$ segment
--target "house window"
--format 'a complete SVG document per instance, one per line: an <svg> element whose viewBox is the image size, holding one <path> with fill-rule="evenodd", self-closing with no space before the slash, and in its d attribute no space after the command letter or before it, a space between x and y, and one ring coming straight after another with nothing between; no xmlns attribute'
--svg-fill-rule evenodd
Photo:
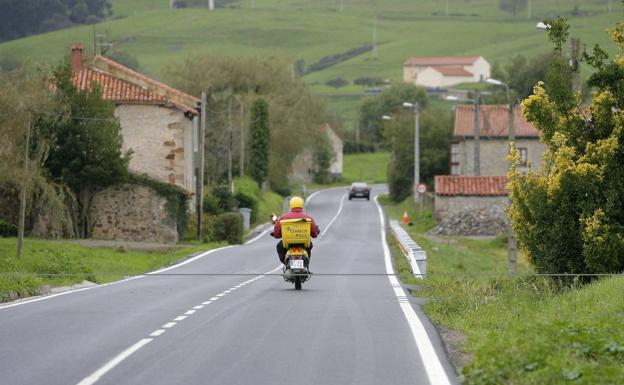
<svg viewBox="0 0 624 385"><path fill-rule="evenodd" d="M460 151L459 144L457 143L453 143L452 145L451 143L450 170L450 174L453 175L459 175L460 173Z"/></svg>
<svg viewBox="0 0 624 385"><path fill-rule="evenodd" d="M525 166L527 166L528 160L528 151L526 147L518 147L517 149L520 157L521 159L520 165Z"/></svg>

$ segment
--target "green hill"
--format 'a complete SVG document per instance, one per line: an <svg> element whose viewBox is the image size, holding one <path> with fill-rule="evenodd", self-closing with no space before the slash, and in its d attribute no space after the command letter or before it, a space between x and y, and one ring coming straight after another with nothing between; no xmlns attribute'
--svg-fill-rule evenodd
<svg viewBox="0 0 624 385"><path fill-rule="evenodd" d="M94 26L98 34L105 34L116 49L131 53L139 59L141 70L159 78L163 66L182 60L192 53L223 52L241 54L286 55L294 60L303 59L308 66L322 58L372 44L374 20L377 15L377 52L369 51L304 77L316 92L326 94L362 93L363 87L351 85L337 90L324 85L327 80L340 77L351 82L358 77L375 77L400 81L402 74L402 62L408 57L418 55L482 55L491 62L505 62L510 55L518 53L533 56L550 49L545 34L535 28L536 22L546 17L564 15L570 19L572 35L580 37L583 45L591 48L596 42L609 47L604 29L622 18L622 7L614 1L612 13L608 13L608 0L532 0L531 19L524 8L515 17L498 9L498 0L448 0L448 17L444 0L245 0L212 12L204 8L169 10L169 0L113 0L114 17ZM9 55L20 60L55 61L67 54L70 43L80 41L91 47L93 39L93 26L82 26L29 37L0 44L0 56ZM358 97L335 97L328 97L330 110L347 121L354 118Z"/></svg>

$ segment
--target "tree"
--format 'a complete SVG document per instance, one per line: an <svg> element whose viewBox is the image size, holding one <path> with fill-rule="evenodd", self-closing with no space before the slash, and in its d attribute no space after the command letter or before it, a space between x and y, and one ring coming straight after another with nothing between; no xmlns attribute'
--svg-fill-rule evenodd
<svg viewBox="0 0 624 385"><path fill-rule="evenodd" d="M41 125L40 129L48 138L51 144L48 157L44 165L53 180L68 186L75 195L78 217L74 219L74 226L79 237L88 237L91 231L90 226L89 210L93 196L99 190L109 185L125 181L128 176L128 165L131 153L122 154L122 144L121 127L114 115L114 105L103 100L98 86L94 83L91 90L79 90L71 83L71 68L67 62L55 70L55 81L57 97L64 104L68 117L53 120Z"/></svg>
<svg viewBox="0 0 624 385"><path fill-rule="evenodd" d="M517 12L523 9L527 6L527 0L499 0L499 8L503 11L511 13L514 17L516 16Z"/></svg>
<svg viewBox="0 0 624 385"><path fill-rule="evenodd" d="M268 174L269 158L270 132L268 121L268 104L263 99L259 99L254 102L251 110L250 145L250 157L249 172L252 178L261 186L266 180Z"/></svg>
<svg viewBox="0 0 624 385"><path fill-rule="evenodd" d="M544 81L547 69L555 56L551 53L530 59L520 54L512 56L509 61L502 66L495 64L492 69L492 78L499 79L508 84L512 93L512 101L517 98L522 100L532 94L534 86L540 81Z"/></svg>
<svg viewBox="0 0 624 385"><path fill-rule="evenodd" d="M511 205L509 212L517 237L539 273L612 273L624 271L624 145L624 101L621 86L624 82L624 66L621 55L611 60L599 46L587 61L597 69L588 81L595 89L589 110L582 106L578 94L571 99L566 96L570 89L567 80L556 76L536 85L534 94L523 102L523 116L541 131L542 139L548 148L542 170L531 170L525 177L516 170L518 152L512 152L512 169L509 175ZM609 32L620 53L624 52L624 24L619 23ZM558 35L551 35L557 55L561 52L561 42L567 39L567 21L560 19L561 25L553 32L564 31Z"/></svg>
<svg viewBox="0 0 624 385"><path fill-rule="evenodd" d="M410 196L414 182L414 125L413 114L409 111L398 111L393 115L393 119L384 125L384 138L392 153L391 161L388 167L388 180L390 192L390 196L394 201L399 202ZM449 111L439 108L429 108L421 111L419 128L420 132L419 140L420 144L420 181L430 184L433 182L434 176L446 173L448 169L448 141L452 127L452 117Z"/></svg>
<svg viewBox="0 0 624 385"><path fill-rule="evenodd" d="M419 102L422 108L426 107L427 101L427 95L425 89L411 84L403 83L396 83L384 91L379 95L365 99L361 105L360 110L360 117L361 137L366 141L377 143L383 141L383 123L382 116L387 115L401 108L403 102Z"/></svg>

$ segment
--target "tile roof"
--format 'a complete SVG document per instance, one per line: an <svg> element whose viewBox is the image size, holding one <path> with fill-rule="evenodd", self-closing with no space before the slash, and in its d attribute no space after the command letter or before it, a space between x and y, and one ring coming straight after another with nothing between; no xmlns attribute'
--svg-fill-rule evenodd
<svg viewBox="0 0 624 385"><path fill-rule="evenodd" d="M196 107L200 100L130 69L107 58L97 56L87 62L87 66L83 66L79 69L72 72L72 81L77 88L83 90L90 90L94 81L101 87L103 99L119 104L151 104L175 107L185 112L197 115L198 111Z"/></svg>
<svg viewBox="0 0 624 385"><path fill-rule="evenodd" d="M472 64L482 56L448 56L446 57L413 57L408 59L404 62L404 66L431 66L468 65Z"/></svg>
<svg viewBox="0 0 624 385"><path fill-rule="evenodd" d="M452 66L447 67L441 66L433 66L432 68L439 72L440 73L445 76L468 77L473 77L473 74L465 70L461 67L450 67Z"/></svg>
<svg viewBox="0 0 624 385"><path fill-rule="evenodd" d="M507 137L509 134L509 114L507 105L481 105L479 108L479 116L480 136L487 137ZM455 111L454 137L474 137L474 105L457 105ZM533 137L538 138L540 135L539 131L530 123L523 118L520 112L520 107L514 108L514 123L515 135L518 137Z"/></svg>
<svg viewBox="0 0 624 385"><path fill-rule="evenodd" d="M188 108L193 109L202 101L199 98L195 97L142 74L124 66L108 58L98 55L92 59L92 66L110 73L115 76L141 86L145 87L158 94L165 97L171 101Z"/></svg>
<svg viewBox="0 0 624 385"><path fill-rule="evenodd" d="M82 68L81 70L72 72L72 83L80 90L91 90L93 82L97 83L101 89L103 99L117 103L152 104L167 104L167 99L145 88L130 83L117 78L101 70L90 68Z"/></svg>
<svg viewBox="0 0 624 385"><path fill-rule="evenodd" d="M507 196L508 192L506 188L507 181L507 177L503 176L435 176L435 194L443 196Z"/></svg>

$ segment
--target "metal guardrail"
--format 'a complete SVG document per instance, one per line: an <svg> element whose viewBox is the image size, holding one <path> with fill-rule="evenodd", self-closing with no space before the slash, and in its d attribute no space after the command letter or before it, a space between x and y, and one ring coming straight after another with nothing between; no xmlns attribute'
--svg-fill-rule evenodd
<svg viewBox="0 0 624 385"><path fill-rule="evenodd" d="M427 268L427 254L409 235L400 225L397 220L390 220L390 227L393 234L397 240L402 251L407 258L411 266L412 272L417 278L423 278L426 276Z"/></svg>

